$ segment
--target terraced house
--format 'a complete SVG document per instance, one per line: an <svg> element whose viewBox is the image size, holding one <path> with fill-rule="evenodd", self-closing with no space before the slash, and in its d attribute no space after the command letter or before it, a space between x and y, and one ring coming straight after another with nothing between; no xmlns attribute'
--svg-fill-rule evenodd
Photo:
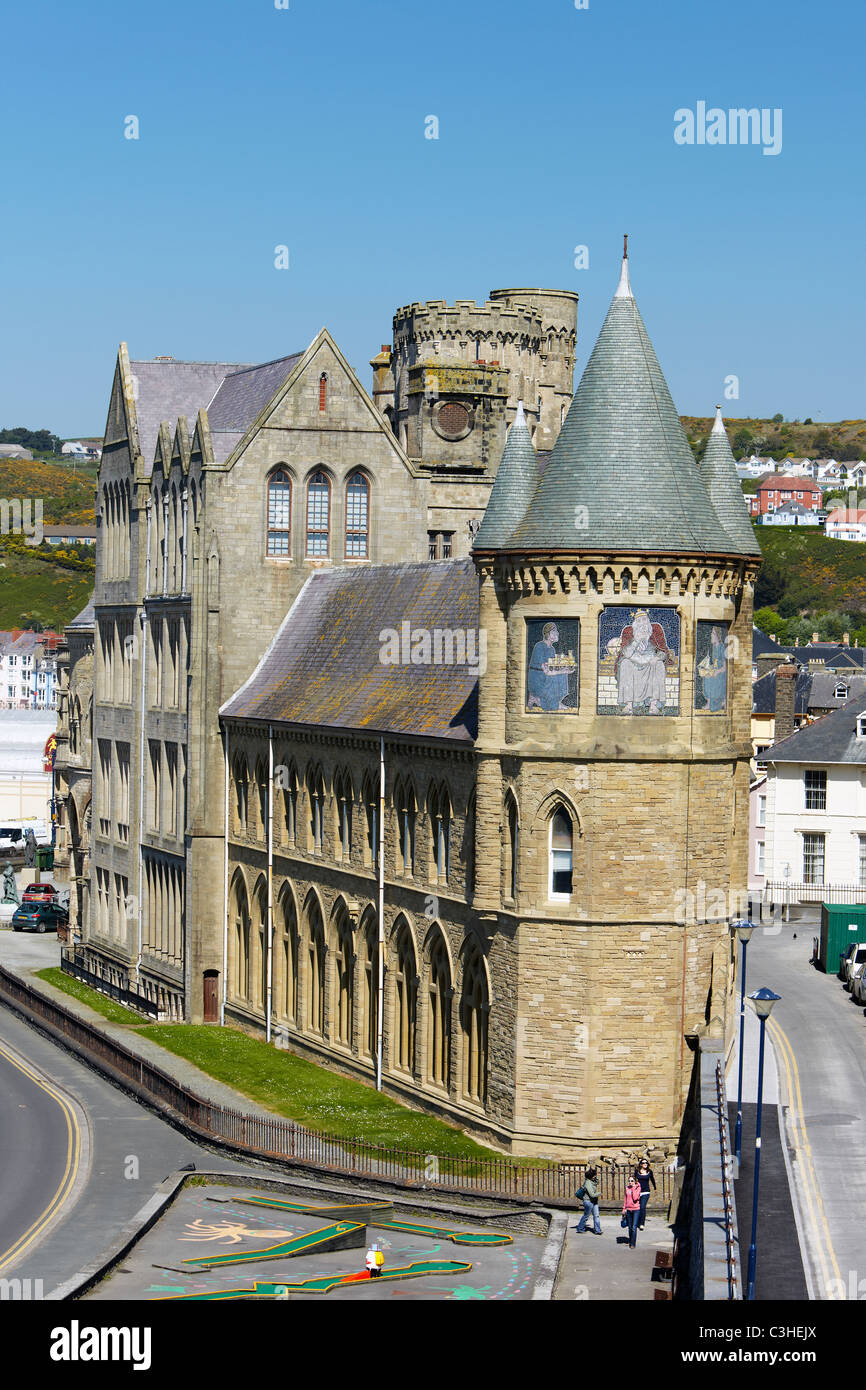
<svg viewBox="0 0 866 1390"><path fill-rule="evenodd" d="M541 360L544 335L528 331L503 379L471 348L472 312L462 303L448 350L463 358L425 394L434 341L405 342L412 314L397 314L394 352L374 360L374 406L324 330L302 356L259 366L118 362L102 465L94 719L93 903L82 952L91 966L158 998L171 1016L231 1021L430 1108L516 1153L616 1153L646 1142L674 1150L692 1075L691 1047L707 1024L731 1034L732 951L725 922L702 916L708 886L726 895L746 891L752 592L759 556L720 416L698 469L632 295L626 261L619 289L560 430L560 388L533 384L566 368L567 325L547 340L562 358L554 373ZM532 412L517 405L521 384L533 388Z"/></svg>

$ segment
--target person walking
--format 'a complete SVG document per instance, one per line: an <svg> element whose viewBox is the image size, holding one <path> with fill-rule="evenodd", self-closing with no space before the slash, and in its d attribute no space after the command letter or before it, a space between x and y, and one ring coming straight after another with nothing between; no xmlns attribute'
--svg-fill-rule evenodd
<svg viewBox="0 0 866 1390"><path fill-rule="evenodd" d="M638 1225L639 1230L644 1231L646 1215L646 1210L650 1195L650 1188L656 1191L656 1184L653 1172L649 1163L648 1159L642 1159L635 1170L634 1178L639 1182L641 1191L640 1206L640 1217Z"/></svg>
<svg viewBox="0 0 866 1390"><path fill-rule="evenodd" d="M599 1190L597 1180L597 1169L591 1165L587 1170L583 1186L576 1195L582 1196L584 1205L584 1213L576 1229L580 1234L588 1229L588 1219L592 1214L593 1222L593 1234L602 1235L598 1201Z"/></svg>
<svg viewBox="0 0 866 1390"><path fill-rule="evenodd" d="M633 1177L626 1186L623 1210L623 1225L627 1227L629 1248L635 1249L641 1205L640 1199L641 1195L641 1189L636 1177Z"/></svg>

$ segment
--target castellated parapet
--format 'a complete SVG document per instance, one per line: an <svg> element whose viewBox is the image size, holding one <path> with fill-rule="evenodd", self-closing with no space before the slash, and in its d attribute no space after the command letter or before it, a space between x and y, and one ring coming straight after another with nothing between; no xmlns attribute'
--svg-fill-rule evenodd
<svg viewBox="0 0 866 1390"><path fill-rule="evenodd" d="M501 454L506 432L522 399L534 447L543 451L553 447L573 395L578 295L572 291L520 288L493 290L484 305L471 300L415 302L396 311L393 322L393 347L386 371L382 356L376 359L374 395L410 456L441 471L453 463L458 467L473 463L489 477ZM437 367L459 363L465 370L460 385L438 379ZM500 374L492 394L502 401L499 410L489 405L491 368ZM436 428L443 412L451 428ZM418 392L418 380L426 382L426 390ZM445 409L452 401L459 409Z"/></svg>

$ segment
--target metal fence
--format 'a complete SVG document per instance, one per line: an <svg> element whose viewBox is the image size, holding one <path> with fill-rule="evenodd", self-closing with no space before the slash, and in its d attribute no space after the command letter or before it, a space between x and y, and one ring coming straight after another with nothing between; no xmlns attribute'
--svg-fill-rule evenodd
<svg viewBox="0 0 866 1390"><path fill-rule="evenodd" d="M129 1007L155 1020L159 1020L162 1015L157 1002L141 994L118 985L88 969L75 959L74 952L61 947L61 956L60 967L63 972L81 981L97 991L106 995L121 1004Z"/></svg>
<svg viewBox="0 0 866 1390"><path fill-rule="evenodd" d="M780 906L795 906L801 903L853 905L866 903L866 884L844 883L840 884L824 883L817 884L782 880L765 882L763 889L763 901Z"/></svg>
<svg viewBox="0 0 866 1390"><path fill-rule="evenodd" d="M517 1161L504 1157L457 1157L377 1144L365 1140L333 1138L277 1116L256 1116L225 1107L196 1095L162 1070L44 996L31 990L25 982L0 967L0 997L20 1004L85 1053L102 1069L131 1081L138 1090L175 1112L203 1138L220 1140L252 1156L288 1161L330 1173L478 1196L503 1197L573 1208L576 1204L575 1191L584 1181L587 1163ZM634 1163L599 1164L599 1202L604 1205L621 1205ZM673 1187L673 1172L663 1169L656 1173L656 1200L670 1203Z"/></svg>

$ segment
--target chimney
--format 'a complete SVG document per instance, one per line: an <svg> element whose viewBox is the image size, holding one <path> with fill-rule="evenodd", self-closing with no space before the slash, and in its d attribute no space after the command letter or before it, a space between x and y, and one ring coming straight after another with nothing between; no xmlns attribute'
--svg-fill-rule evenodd
<svg viewBox="0 0 866 1390"><path fill-rule="evenodd" d="M817 632L813 632L811 640L812 644L817 644L819 640L819 635Z"/></svg>
<svg viewBox="0 0 866 1390"><path fill-rule="evenodd" d="M776 677L775 721L774 741L779 742L788 737L795 731L795 697L798 669L793 663L777 666Z"/></svg>
<svg viewBox="0 0 866 1390"><path fill-rule="evenodd" d="M844 632L842 636L842 645L846 647L850 646L850 635L848 632Z"/></svg>
<svg viewBox="0 0 866 1390"><path fill-rule="evenodd" d="M799 648L799 639L797 636L795 639L795 648Z"/></svg>
<svg viewBox="0 0 866 1390"><path fill-rule="evenodd" d="M758 654L756 659L757 677L759 679L777 668L780 663L784 663L784 657L782 653L765 652Z"/></svg>

